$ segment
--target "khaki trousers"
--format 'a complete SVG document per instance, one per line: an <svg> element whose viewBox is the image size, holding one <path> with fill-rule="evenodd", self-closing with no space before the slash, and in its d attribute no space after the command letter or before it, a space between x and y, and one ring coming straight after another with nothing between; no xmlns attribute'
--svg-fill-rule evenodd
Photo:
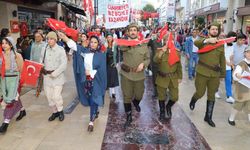
<svg viewBox="0 0 250 150"><path fill-rule="evenodd" d="M63 101L61 93L62 91L63 86L45 86L44 88L45 94L48 100L49 106L52 107L53 111L53 112L57 112L57 111L59 112L63 110Z"/></svg>

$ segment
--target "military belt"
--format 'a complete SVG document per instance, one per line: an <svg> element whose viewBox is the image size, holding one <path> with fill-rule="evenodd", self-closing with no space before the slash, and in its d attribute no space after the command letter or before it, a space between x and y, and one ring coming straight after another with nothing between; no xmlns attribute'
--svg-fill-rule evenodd
<svg viewBox="0 0 250 150"><path fill-rule="evenodd" d="M133 68L128 66L128 65L122 63L121 65L121 69L126 72L136 72L137 68Z"/></svg>
<svg viewBox="0 0 250 150"><path fill-rule="evenodd" d="M198 64L199 64L207 68L216 72L221 72L221 67L218 65L211 66L199 60Z"/></svg>
<svg viewBox="0 0 250 150"><path fill-rule="evenodd" d="M54 70L50 70L42 69L42 73L45 75L50 74L53 72L54 72Z"/></svg>
<svg viewBox="0 0 250 150"><path fill-rule="evenodd" d="M165 72L158 71L158 74L163 77L172 77L176 75L176 72L164 73Z"/></svg>

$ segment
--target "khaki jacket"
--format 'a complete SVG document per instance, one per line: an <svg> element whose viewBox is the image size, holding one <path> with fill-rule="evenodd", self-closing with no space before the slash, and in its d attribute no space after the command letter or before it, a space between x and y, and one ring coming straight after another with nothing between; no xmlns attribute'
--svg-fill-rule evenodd
<svg viewBox="0 0 250 150"><path fill-rule="evenodd" d="M215 71L208 68L200 64L200 62L198 62L197 66L196 67L196 72L204 76L209 77L217 77L224 78L226 74L226 64L224 52L224 45L221 46L211 51L204 53L200 53L199 56L199 61L202 61L204 63L210 66L214 66L218 65L221 69L221 71ZM208 45L203 43L205 39L206 38L202 38L200 39L195 41L194 44L200 49Z"/></svg>
<svg viewBox="0 0 250 150"><path fill-rule="evenodd" d="M141 44L143 45L131 46L121 46L121 50L123 53L123 63L128 66L132 68L136 68L142 63L144 63L144 69L148 66L150 62L150 54L148 49L147 44ZM145 79L144 72L144 70L142 71L140 72L125 72L125 71L121 69L121 74L130 80L135 81L137 81Z"/></svg>

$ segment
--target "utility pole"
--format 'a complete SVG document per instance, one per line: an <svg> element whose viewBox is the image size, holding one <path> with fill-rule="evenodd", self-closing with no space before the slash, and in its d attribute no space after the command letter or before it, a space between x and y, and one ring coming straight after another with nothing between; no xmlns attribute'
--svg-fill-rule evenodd
<svg viewBox="0 0 250 150"><path fill-rule="evenodd" d="M94 0L94 26L97 27L97 23L96 20L98 13L98 0Z"/></svg>

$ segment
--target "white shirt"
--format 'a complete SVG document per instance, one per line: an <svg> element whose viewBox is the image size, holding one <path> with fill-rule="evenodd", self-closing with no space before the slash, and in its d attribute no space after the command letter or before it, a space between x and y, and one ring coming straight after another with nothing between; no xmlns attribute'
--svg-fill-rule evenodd
<svg viewBox="0 0 250 150"><path fill-rule="evenodd" d="M227 44L224 44L225 54L225 56L226 62L230 62L230 57L233 55L234 51L233 46L227 46ZM231 66L230 66L226 64L226 70L231 70Z"/></svg>
<svg viewBox="0 0 250 150"><path fill-rule="evenodd" d="M97 71L98 70L94 70L93 67L93 59L94 53L82 53L81 56L84 57L84 62L85 70L88 70L90 73L91 78L94 78L95 75ZM76 51L77 51L77 47L76 43L72 40L70 39L67 43L68 46L71 50Z"/></svg>
<svg viewBox="0 0 250 150"><path fill-rule="evenodd" d="M193 44L193 48L192 52L197 53L199 49L197 48L199 47L195 46L194 41L198 39L198 37L194 38L192 36Z"/></svg>
<svg viewBox="0 0 250 150"><path fill-rule="evenodd" d="M84 62L85 70L88 70L90 73L91 78L94 78L95 74L96 74L97 70L94 70L93 67L93 59L94 53L82 53L81 56L84 57Z"/></svg>
<svg viewBox="0 0 250 150"><path fill-rule="evenodd" d="M244 44L240 46L236 43L233 44L234 50L234 56L233 61L234 65L238 65L244 58L244 51L247 46L247 45Z"/></svg>
<svg viewBox="0 0 250 150"><path fill-rule="evenodd" d="M242 66L237 65L235 71L233 73L233 78L235 81L239 81L240 79L236 77L236 74L242 74L243 72L242 68L240 67ZM250 60L249 62L245 57L244 61L248 63L249 64L250 64ZM250 71L250 67L248 67L249 69Z"/></svg>

